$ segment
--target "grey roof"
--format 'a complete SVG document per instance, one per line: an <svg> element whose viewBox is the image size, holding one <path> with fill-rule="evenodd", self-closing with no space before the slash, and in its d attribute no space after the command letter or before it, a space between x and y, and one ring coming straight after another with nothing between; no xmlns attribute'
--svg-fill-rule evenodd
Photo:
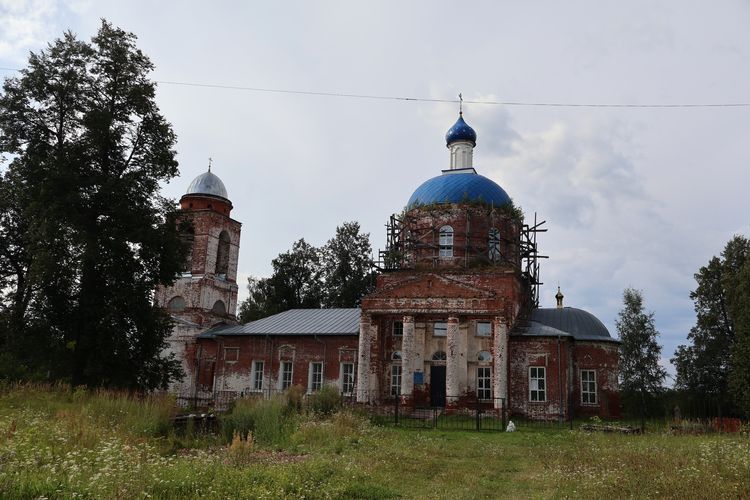
<svg viewBox="0 0 750 500"><path fill-rule="evenodd" d="M529 324L517 328L514 333L525 336L563 336L572 337L577 340L589 340L615 342L620 342L612 337L603 323L591 313L577 308L563 307L565 308L538 308L532 312Z"/></svg>
<svg viewBox="0 0 750 500"><path fill-rule="evenodd" d="M221 198L228 199L226 188L220 178L214 174L210 170L202 174L201 174L194 179L189 186L186 194L203 194L221 197Z"/></svg>
<svg viewBox="0 0 750 500"><path fill-rule="evenodd" d="M217 336L274 335L359 335L360 308L336 308L334 309L294 309L244 324L244 325L214 327L199 336L203 338L211 338Z"/></svg>

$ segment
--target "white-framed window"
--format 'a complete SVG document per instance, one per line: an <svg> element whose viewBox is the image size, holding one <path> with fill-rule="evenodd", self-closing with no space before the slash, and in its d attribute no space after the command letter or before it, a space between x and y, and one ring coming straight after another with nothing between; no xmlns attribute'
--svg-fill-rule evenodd
<svg viewBox="0 0 750 500"><path fill-rule="evenodd" d="M545 367L529 367L529 399L533 402L542 402L546 401L546 376Z"/></svg>
<svg viewBox="0 0 750 500"><path fill-rule="evenodd" d="M481 321L476 322L476 336L489 337L492 331L491 322Z"/></svg>
<svg viewBox="0 0 750 500"><path fill-rule="evenodd" d="M252 370L252 387L253 391L263 391L264 366L264 361L253 361Z"/></svg>
<svg viewBox="0 0 750 500"><path fill-rule="evenodd" d="M391 364L391 373L390 396L399 396L401 391L402 371L402 366L399 364Z"/></svg>
<svg viewBox="0 0 750 500"><path fill-rule="evenodd" d="M446 258L453 257L453 236L454 232L451 226L446 225L441 227L439 231L439 257Z"/></svg>
<svg viewBox="0 0 750 500"><path fill-rule="evenodd" d="M479 366L477 369L477 382L476 386L477 394L477 398L481 400L488 400L492 398L491 375L491 367L487 366Z"/></svg>
<svg viewBox="0 0 750 500"><path fill-rule="evenodd" d="M347 395L351 395L354 390L354 364L350 362L345 362L340 365L341 374L340 381L342 394Z"/></svg>
<svg viewBox="0 0 750 500"><path fill-rule="evenodd" d="M322 388L323 382L323 362L311 362L309 366L308 387L308 392L314 392L318 391Z"/></svg>
<svg viewBox="0 0 750 500"><path fill-rule="evenodd" d="M446 361L447 357L445 351L436 351L432 356L432 361Z"/></svg>
<svg viewBox="0 0 750 500"><path fill-rule="evenodd" d="M400 321L397 320L393 321L393 336L403 336L403 321Z"/></svg>
<svg viewBox="0 0 750 500"><path fill-rule="evenodd" d="M445 322L435 322L433 325L433 336L438 337L443 337L447 336L447 323Z"/></svg>
<svg viewBox="0 0 750 500"><path fill-rule="evenodd" d="M581 380L581 402L585 405L593 405L597 404L596 370L580 370Z"/></svg>
<svg viewBox="0 0 750 500"><path fill-rule="evenodd" d="M282 391L292 386L293 367L293 363L290 361L283 361L280 364L280 368L279 387Z"/></svg>
<svg viewBox="0 0 750 500"><path fill-rule="evenodd" d="M238 361L239 357L239 348L233 347L224 347L224 360L227 362L234 362Z"/></svg>

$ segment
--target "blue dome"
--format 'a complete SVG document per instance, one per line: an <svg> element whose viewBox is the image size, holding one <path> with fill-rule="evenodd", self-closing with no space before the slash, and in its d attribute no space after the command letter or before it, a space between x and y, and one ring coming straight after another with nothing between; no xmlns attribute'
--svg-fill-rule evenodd
<svg viewBox="0 0 750 500"><path fill-rule="evenodd" d="M495 182L481 175L472 172L470 173L447 173L427 180L414 191L407 204L407 210L419 205L471 202L478 202L500 206L512 203L509 195Z"/></svg>
<svg viewBox="0 0 750 500"><path fill-rule="evenodd" d="M476 144L477 135L473 128L468 125L464 120L461 114L458 119L452 127L446 132L446 145L449 146L454 142L463 141L471 142L475 147Z"/></svg>

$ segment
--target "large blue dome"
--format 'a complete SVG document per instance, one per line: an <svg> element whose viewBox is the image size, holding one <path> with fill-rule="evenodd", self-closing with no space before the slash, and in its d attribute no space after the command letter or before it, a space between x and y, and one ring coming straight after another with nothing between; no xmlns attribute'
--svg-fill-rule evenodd
<svg viewBox="0 0 750 500"><path fill-rule="evenodd" d="M464 120L461 114L458 119L450 129L446 132L446 145L449 146L454 142L463 141L471 142L476 147L476 143L477 135L473 128L468 125Z"/></svg>
<svg viewBox="0 0 750 500"><path fill-rule="evenodd" d="M477 202L499 206L511 203L509 195L497 184L488 178L472 172L462 173L448 173L427 180L414 191L407 204L407 210L419 205L451 203Z"/></svg>

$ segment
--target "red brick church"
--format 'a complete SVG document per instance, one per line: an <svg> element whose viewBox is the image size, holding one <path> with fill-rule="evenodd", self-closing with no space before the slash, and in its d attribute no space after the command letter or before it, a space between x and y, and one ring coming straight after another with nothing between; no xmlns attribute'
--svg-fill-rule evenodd
<svg viewBox="0 0 750 500"><path fill-rule="evenodd" d="M608 417L619 415L617 373L619 341L613 339L601 321L584 310L564 306L559 288L556 308L538 308L537 224L528 225L501 186L473 169L473 151L478 137L461 115L445 136L450 155L449 167L415 189L401 216L390 217L387 248L382 253L376 290L362 299L361 309L292 310L243 325L236 324L237 266L240 224L229 217L232 206L222 181L209 171L195 179L181 201L182 218L194 232L188 233L193 249L185 272L174 286L157 290L157 299L177 320L170 347L182 360L187 377L174 389L195 397L235 396L255 392L271 392L299 384L310 393L329 383L364 404L391 404L395 397L406 405L454 408L479 404L534 418L566 418L569 414Z"/></svg>

